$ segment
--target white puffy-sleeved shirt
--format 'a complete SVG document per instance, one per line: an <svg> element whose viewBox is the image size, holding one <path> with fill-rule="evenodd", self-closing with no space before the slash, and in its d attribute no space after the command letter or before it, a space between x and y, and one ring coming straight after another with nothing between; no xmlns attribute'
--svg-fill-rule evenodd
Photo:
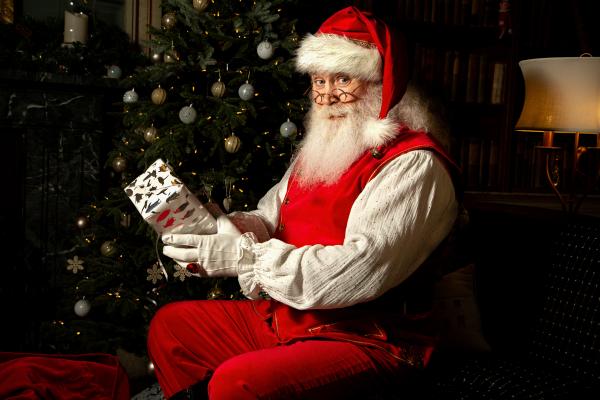
<svg viewBox="0 0 600 400"><path fill-rule="evenodd" d="M261 291L265 292L272 298L297 309L317 309L340 308L373 300L404 281L418 268L449 233L457 216L458 205L452 180L443 163L430 150L414 150L401 155L389 162L365 187L352 206L349 216L343 245L312 245L299 248L276 239L259 242L255 235L246 233L242 237L242 247L245 254L240 262L238 279L243 293L250 298L258 298ZM261 199L256 210L245 214L244 218L251 217L272 235L278 224L280 207L285 196L291 171L288 170L282 180Z"/></svg>

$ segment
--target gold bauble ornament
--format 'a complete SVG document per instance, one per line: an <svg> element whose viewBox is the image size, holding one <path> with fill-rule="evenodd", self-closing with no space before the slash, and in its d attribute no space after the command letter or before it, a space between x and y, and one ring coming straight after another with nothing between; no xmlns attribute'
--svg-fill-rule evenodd
<svg viewBox="0 0 600 400"><path fill-rule="evenodd" d="M89 223L89 219L85 216L79 216L76 221L76 224L79 229L84 229L88 227Z"/></svg>
<svg viewBox="0 0 600 400"><path fill-rule="evenodd" d="M211 92L214 96L219 98L223 96L225 92L226 88L224 83L220 80L219 80L215 82L214 82L211 87Z"/></svg>
<svg viewBox="0 0 600 400"><path fill-rule="evenodd" d="M153 125L149 127L144 131L143 136L144 140L149 143L152 143L157 139L158 131Z"/></svg>
<svg viewBox="0 0 600 400"><path fill-rule="evenodd" d="M166 90L160 87L160 85L156 88L155 88L151 94L151 99L154 104L159 105L163 104L166 100L167 94Z"/></svg>
<svg viewBox="0 0 600 400"><path fill-rule="evenodd" d="M233 199L230 197L225 197L223 200L223 205L226 212L229 212L233 203Z"/></svg>
<svg viewBox="0 0 600 400"><path fill-rule="evenodd" d="M115 242L113 241L106 241L101 245L100 250L101 254L106 257L110 257L114 256L117 252L117 248Z"/></svg>
<svg viewBox="0 0 600 400"><path fill-rule="evenodd" d="M204 11L207 7L209 3L209 0L193 0L193 8L200 12Z"/></svg>
<svg viewBox="0 0 600 400"><path fill-rule="evenodd" d="M127 167L127 162L125 158L121 156L118 156L113 159L112 163L112 167L114 171L120 173L124 171Z"/></svg>
<svg viewBox="0 0 600 400"><path fill-rule="evenodd" d="M172 63L180 60L180 55L176 49L172 48L171 49L166 51L164 55L164 62L167 63Z"/></svg>
<svg viewBox="0 0 600 400"><path fill-rule="evenodd" d="M168 12L162 16L161 22L162 26L166 29L171 29L175 26L177 22L177 18L175 13L173 12Z"/></svg>
<svg viewBox="0 0 600 400"><path fill-rule="evenodd" d="M224 146L225 146L225 150L230 153L234 153L238 151L240 147L241 143L240 139L234 134L226 138Z"/></svg>

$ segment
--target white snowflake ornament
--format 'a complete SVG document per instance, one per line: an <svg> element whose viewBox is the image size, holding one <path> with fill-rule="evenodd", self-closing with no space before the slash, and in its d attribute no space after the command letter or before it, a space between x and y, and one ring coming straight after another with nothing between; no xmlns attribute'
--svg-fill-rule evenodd
<svg viewBox="0 0 600 400"><path fill-rule="evenodd" d="M153 282L151 283L156 284L158 281L163 279L162 271L161 270L157 263L156 263L152 265L152 267L147 269L148 277L147 275L147 280Z"/></svg>
<svg viewBox="0 0 600 400"><path fill-rule="evenodd" d="M191 272L186 269L188 268L183 267L178 264L175 264L175 271L173 275L176 279L178 278L183 282L187 278L192 276Z"/></svg>
<svg viewBox="0 0 600 400"><path fill-rule="evenodd" d="M84 269L83 265L84 261L81 259L76 255L71 259L67 259L67 269L75 274L79 273L77 272L79 271L83 271Z"/></svg>

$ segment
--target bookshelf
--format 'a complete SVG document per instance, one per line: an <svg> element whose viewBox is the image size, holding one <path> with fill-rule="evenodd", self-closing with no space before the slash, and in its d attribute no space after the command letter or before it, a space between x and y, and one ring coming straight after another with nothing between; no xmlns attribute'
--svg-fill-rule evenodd
<svg viewBox="0 0 600 400"><path fill-rule="evenodd" d="M588 51L595 56L600 55L600 26L593 18L599 14L599 2L584 0L563 1L553 0L434 0L397 0L393 1L357 1L355 5L371 11L405 36L407 40L413 81L441 100L449 114L451 153L462 169L465 189L469 192L489 194L494 196L527 193L548 194L549 190L542 175L541 156L536 149L543 137L536 133L527 134L514 132L514 127L520 113L524 97L524 86L518 61L530 58L576 56ZM509 13L503 7L506 3L511 4Z"/></svg>
<svg viewBox="0 0 600 400"><path fill-rule="evenodd" d="M510 142L507 134L511 121L510 89L515 71L514 34L503 32L499 26L499 0L398 0L382 2L374 1L360 2L359 6L370 10L383 19L392 27L402 32L407 39L412 81L443 103L450 126L450 152L463 171L464 187L468 190L499 192L509 190L509 172L506 168L509 158Z"/></svg>

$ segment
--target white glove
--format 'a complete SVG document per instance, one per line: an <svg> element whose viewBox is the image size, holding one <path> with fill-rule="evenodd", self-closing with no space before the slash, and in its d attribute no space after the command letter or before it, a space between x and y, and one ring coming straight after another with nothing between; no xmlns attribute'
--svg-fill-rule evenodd
<svg viewBox="0 0 600 400"><path fill-rule="evenodd" d="M171 258L181 266L196 263L198 264L200 276L217 277L232 277L238 275L238 265L244 254L241 245L241 233L224 214L217 219L217 233L210 235L180 234L166 234L162 236L162 240L165 245L163 249L163 254Z"/></svg>

